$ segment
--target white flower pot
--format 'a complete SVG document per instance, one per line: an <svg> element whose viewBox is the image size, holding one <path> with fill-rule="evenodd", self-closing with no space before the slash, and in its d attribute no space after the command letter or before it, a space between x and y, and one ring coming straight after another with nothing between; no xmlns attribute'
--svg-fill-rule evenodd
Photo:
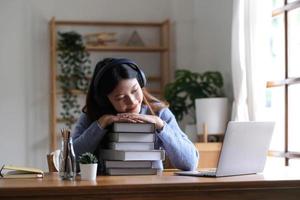
<svg viewBox="0 0 300 200"><path fill-rule="evenodd" d="M81 180L96 180L97 174L97 165L98 165L97 163L93 164L81 164L80 162L80 170L81 176Z"/></svg>
<svg viewBox="0 0 300 200"><path fill-rule="evenodd" d="M196 115L197 133L199 134L203 134L204 132L204 124L206 124L207 130L207 134L222 134L225 132L229 118L228 111L228 99L226 98L201 98L195 100L196 111Z"/></svg>

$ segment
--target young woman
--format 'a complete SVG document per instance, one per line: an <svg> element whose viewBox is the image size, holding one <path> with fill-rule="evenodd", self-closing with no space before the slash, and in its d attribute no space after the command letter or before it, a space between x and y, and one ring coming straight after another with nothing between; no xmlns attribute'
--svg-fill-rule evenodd
<svg viewBox="0 0 300 200"><path fill-rule="evenodd" d="M73 140L74 150L77 157L83 153L87 152L91 152L98 155L99 149L103 148L105 142L104 137L108 132L108 126L115 122L128 122L139 123L150 122L155 124L156 132L155 149L164 149L173 166L182 170L193 170L197 168L198 160L198 153L192 142L188 138L179 127L174 116L165 103L162 102L148 93L144 88L146 84L146 79L144 74L137 64L131 60L123 58L106 58L98 63L95 68L86 98L86 104L80 117L76 125L72 136ZM153 163L153 168L163 169L162 161L157 161Z"/></svg>

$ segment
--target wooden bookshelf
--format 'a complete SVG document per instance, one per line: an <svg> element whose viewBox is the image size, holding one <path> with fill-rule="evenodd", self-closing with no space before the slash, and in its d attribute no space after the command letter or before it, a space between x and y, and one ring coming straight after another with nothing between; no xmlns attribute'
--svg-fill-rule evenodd
<svg viewBox="0 0 300 200"><path fill-rule="evenodd" d="M133 28L154 28L159 30L157 36L159 39L159 44L150 44L143 46L108 45L106 46L86 46L86 50L91 53L100 54L110 52L121 52L133 54L146 53L152 54L154 53L159 55L159 66L155 66L159 68L159 76L148 76L148 82L154 82L158 86L155 88L148 88L148 91L157 96L161 96L163 93L163 89L170 79L170 39L170 24L169 20L158 22L149 22L127 21L88 21L66 20L57 20L53 17L49 22L50 36L50 74L51 72L50 85L50 151L57 149L57 134L59 131L57 128L59 123L65 124L64 122L58 114L57 109L59 105L58 98L59 96L63 95L62 90L58 88L58 77L57 52L57 32L59 28L68 27L68 29L74 27L75 29L79 27L82 32L83 29L105 27L105 31L108 28L114 28L118 27L123 29L130 28L131 32ZM85 95L85 93L80 91L75 90L71 93L80 96Z"/></svg>

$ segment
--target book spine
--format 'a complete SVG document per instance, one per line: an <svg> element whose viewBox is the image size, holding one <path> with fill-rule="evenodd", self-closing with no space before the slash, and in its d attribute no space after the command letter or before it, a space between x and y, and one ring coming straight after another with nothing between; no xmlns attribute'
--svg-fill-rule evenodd
<svg viewBox="0 0 300 200"><path fill-rule="evenodd" d="M145 134L143 133L122 133L114 132L109 134L109 141L114 142L154 142L155 138L155 135L152 133L148 134L150 133Z"/></svg>
<svg viewBox="0 0 300 200"><path fill-rule="evenodd" d="M111 142L113 143L109 143L108 146L110 149L117 150L154 150L154 143L152 142L143 142L145 143L137 142Z"/></svg>
<svg viewBox="0 0 300 200"><path fill-rule="evenodd" d="M131 151L111 150L101 150L101 155L102 159L107 160L111 160L130 161L135 161L133 160L140 161L145 161L164 160L165 158L165 154L164 150L159 150L139 151Z"/></svg>
<svg viewBox="0 0 300 200"><path fill-rule="evenodd" d="M105 167L108 168L152 168L152 162L150 161L105 161Z"/></svg>
<svg viewBox="0 0 300 200"><path fill-rule="evenodd" d="M114 123L112 127L112 131L115 132L136 132L147 133L151 133L155 132L155 125L152 123Z"/></svg>
<svg viewBox="0 0 300 200"><path fill-rule="evenodd" d="M108 169L110 168L106 169L106 173L109 175L153 175L157 174L158 171L159 170L150 168L146 169L140 169L136 168L130 169L123 168L125 169Z"/></svg>

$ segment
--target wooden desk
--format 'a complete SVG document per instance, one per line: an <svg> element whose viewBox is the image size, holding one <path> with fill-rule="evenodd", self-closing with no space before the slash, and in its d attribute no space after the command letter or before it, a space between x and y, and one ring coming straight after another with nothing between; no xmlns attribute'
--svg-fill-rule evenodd
<svg viewBox="0 0 300 200"><path fill-rule="evenodd" d="M132 199L136 200L141 199L145 200L156 199L170 200L189 199L209 199L228 199L235 200L248 199L246 200L255 199L273 200L280 199L299 199L300 193L300 173L295 174L290 171L285 169L272 173L221 178L205 178L181 176L176 176L171 172L165 172L161 175L153 176L99 176L96 181L61 181L56 174L47 175L42 179L0 179L0 199Z"/></svg>

